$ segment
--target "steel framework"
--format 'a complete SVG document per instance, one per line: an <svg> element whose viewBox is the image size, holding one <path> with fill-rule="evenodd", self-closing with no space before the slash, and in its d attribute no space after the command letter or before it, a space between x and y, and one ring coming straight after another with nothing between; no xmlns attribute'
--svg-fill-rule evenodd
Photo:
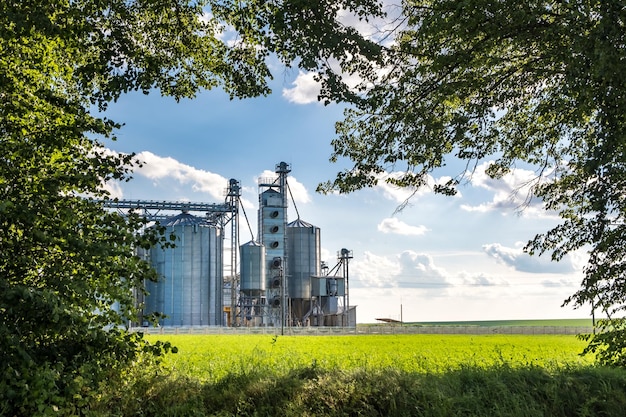
<svg viewBox="0 0 626 417"><path fill-rule="evenodd" d="M195 202L140 200L102 200L103 207L117 210L122 215L128 215L129 211L136 211L150 221L160 222L172 216L174 212L190 212L203 213L208 221L220 228L224 239L226 226L230 223L230 265L224 265L230 269L231 300L230 313L232 319L234 315L237 303L238 288L237 266L238 256L238 215L240 207L241 188L240 182L234 179L230 179L225 194L225 202L222 204Z"/></svg>

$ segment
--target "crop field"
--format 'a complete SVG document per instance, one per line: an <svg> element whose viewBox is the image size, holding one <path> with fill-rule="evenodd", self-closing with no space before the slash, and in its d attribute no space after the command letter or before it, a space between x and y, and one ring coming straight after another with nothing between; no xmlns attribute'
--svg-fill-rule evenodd
<svg viewBox="0 0 626 417"><path fill-rule="evenodd" d="M119 384L112 384L92 410L102 417L125 415L182 416L353 416L411 416L434 417L500 416L505 417L623 415L626 408L626 372L622 369L601 368L593 364L593 358L579 356L586 343L571 335L501 335L381 334L376 335L278 336L267 334L239 335L159 335L146 335L147 340L170 342L178 348L178 353L165 355L162 360L162 367L140 366Z"/></svg>
<svg viewBox="0 0 626 417"><path fill-rule="evenodd" d="M441 373L465 367L485 368L497 365L505 365L513 367L532 366L553 369L592 364L592 358L579 356L586 343L570 335L370 335L348 336L284 336L262 335L152 335L147 339L169 341L178 348L178 354L166 356L165 365L178 373L209 382L215 382L230 374L247 374L266 370L275 374L283 374L302 367L313 367L325 370L342 370L349 371L357 369L379 370L392 369L404 372Z"/></svg>

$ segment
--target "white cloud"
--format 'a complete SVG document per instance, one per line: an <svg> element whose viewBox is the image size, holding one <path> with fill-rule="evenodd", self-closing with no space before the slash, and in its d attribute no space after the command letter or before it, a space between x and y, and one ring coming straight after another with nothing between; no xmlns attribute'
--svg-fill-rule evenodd
<svg viewBox="0 0 626 417"><path fill-rule="evenodd" d="M475 171L467 174L470 179L470 183L476 187L482 188L494 193L492 201L476 205L461 205L461 209L466 211L485 212L500 210L506 212L516 211L527 217L545 217L549 215L545 210L542 201L532 195L532 188L543 179L538 178L536 173L532 170L518 169L514 169L500 179L493 179L486 174L486 170L493 162L485 162L477 167Z"/></svg>
<svg viewBox="0 0 626 417"><path fill-rule="evenodd" d="M148 151L143 151L136 156L138 160L144 162L143 166L134 170L135 174L143 176L152 180L157 183L161 180L169 179L173 179L177 181L181 184L191 184L193 191L207 193L217 200L223 200L225 191L227 187L228 180L220 175L196 168L178 161L170 157L161 157Z"/></svg>
<svg viewBox="0 0 626 417"><path fill-rule="evenodd" d="M540 283L545 287L550 288L576 288L578 284L576 282L572 282L572 280L560 279L558 280L544 280Z"/></svg>
<svg viewBox="0 0 626 417"><path fill-rule="evenodd" d="M109 181L104 184L103 183L102 189L108 192L109 192L109 197L112 199L119 198L117 199L122 199L123 197L123 191L121 186L119 182L118 182Z"/></svg>
<svg viewBox="0 0 626 417"><path fill-rule="evenodd" d="M375 188L381 190L385 198L394 201L398 203L403 203L410 199L415 199L422 195L424 195L428 190L424 187L417 189L413 187L399 187L388 183L384 181L379 181Z"/></svg>
<svg viewBox="0 0 626 417"><path fill-rule="evenodd" d="M497 280L488 276L484 273L480 273L471 275L466 272L459 273L459 277L463 286L476 287L497 287L495 286L505 287L509 286L509 282L502 280Z"/></svg>
<svg viewBox="0 0 626 417"><path fill-rule="evenodd" d="M396 42L395 36L400 28L405 27L402 23L403 15L402 8L397 2L390 0L384 0L380 3L386 16L379 18L370 18L366 21L351 11L344 9L340 9L338 13L338 19L343 25L355 28L359 33L365 37L388 47Z"/></svg>
<svg viewBox="0 0 626 417"><path fill-rule="evenodd" d="M307 203L311 202L311 198L305 186L301 183L294 177L288 177L288 184L294 199L296 203Z"/></svg>
<svg viewBox="0 0 626 417"><path fill-rule="evenodd" d="M483 249L485 253L499 262L513 268L518 271L522 272L537 273L546 273L569 274L581 271L582 267L582 256L577 253L565 256L560 262L552 262L549 256L532 256L524 252L521 244L517 247L513 248L503 246L497 243L483 245Z"/></svg>
<svg viewBox="0 0 626 417"><path fill-rule="evenodd" d="M358 287L383 288L413 288L427 291L435 297L441 294L452 285L445 270L435 265L433 258L429 255L407 250L393 257L380 256L366 251L363 257L351 263L351 285Z"/></svg>
<svg viewBox="0 0 626 417"><path fill-rule="evenodd" d="M447 176L443 176L437 179L429 175L427 176L425 185L421 187L400 187L390 184L386 180L389 178L399 178L406 173L399 170L391 173L385 173L378 175L378 182L375 188L381 190L385 198L400 203L404 203L411 200L414 200L431 192L435 185L442 185L448 182L451 178ZM460 193L457 193L456 197L460 197Z"/></svg>
<svg viewBox="0 0 626 417"><path fill-rule="evenodd" d="M322 246L320 256L322 261L327 263L325 264L330 268L332 268L336 259L335 253L323 247Z"/></svg>
<svg viewBox="0 0 626 417"><path fill-rule="evenodd" d="M366 20L351 10L340 9L337 14L337 18L344 26L353 28L366 38L385 46L389 47L396 42L396 36L404 18L401 7L395 2L388 0L383 0L382 5L385 16L381 18L370 18ZM290 102L298 104L307 104L318 102L321 86L314 78L318 73L299 71L292 88L284 88L281 95ZM341 79L349 88L354 89L365 81L356 73L348 73L341 70L339 60L335 57L331 57L324 63L332 68L334 72L341 75ZM389 72L389 68L378 68L376 72L380 78Z"/></svg>
<svg viewBox="0 0 626 417"><path fill-rule="evenodd" d="M382 220L381 224L378 224L377 229L383 233L389 234L410 235L421 235L425 234L428 230L424 225L416 226L412 226L405 223L401 221L396 218L387 218Z"/></svg>
<svg viewBox="0 0 626 417"><path fill-rule="evenodd" d="M367 250L359 260L355 260L350 264L351 284L360 287L375 287L379 288L390 287L395 287L393 277L400 273L401 269L399 263L384 256L375 255Z"/></svg>
<svg viewBox="0 0 626 417"><path fill-rule="evenodd" d="M317 74L313 72L307 73L300 71L293 83L295 87L291 88L287 88L283 89L282 95L290 102L298 104L308 104L318 101L318 96L320 93L320 85L314 78Z"/></svg>
<svg viewBox="0 0 626 417"><path fill-rule="evenodd" d="M252 210L256 210L257 206L257 202L253 202L245 198L240 198L240 202L241 206L245 209Z"/></svg>
<svg viewBox="0 0 626 417"><path fill-rule="evenodd" d="M429 288L437 290L450 286L451 284L448 280L448 273L442 268L435 265L433 258L429 255L408 250L403 252L399 255L399 260L401 267L401 272L399 277L401 286L419 288Z"/></svg>
<svg viewBox="0 0 626 417"><path fill-rule="evenodd" d="M562 301L574 291L576 286L568 276L546 274L538 277L512 271L504 274L495 270L482 270L486 265L478 265L480 270L451 272L438 263L448 263L451 255L445 254L443 258L407 250L398 255L382 256L369 253L356 257L350 265L350 303L358 306L359 322L374 322L377 317L388 317L400 319L400 307L402 303L405 321L426 321L512 319L571 317L581 317L581 313L574 310L561 308Z"/></svg>

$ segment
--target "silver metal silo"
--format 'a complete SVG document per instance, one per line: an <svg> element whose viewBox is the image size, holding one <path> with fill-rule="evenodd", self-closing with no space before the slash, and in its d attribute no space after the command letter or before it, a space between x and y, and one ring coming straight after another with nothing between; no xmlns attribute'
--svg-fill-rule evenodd
<svg viewBox="0 0 626 417"><path fill-rule="evenodd" d="M161 278L160 282L147 284L147 289L150 294L146 297L146 305L145 312L157 311L166 314L167 318L160 321L161 326L222 325L223 318L222 309L223 276L222 245L221 230L203 219L183 212L161 223L165 228L166 236L173 232L177 237L174 248L164 248L156 247L151 250L151 261Z"/></svg>
<svg viewBox="0 0 626 417"><path fill-rule="evenodd" d="M266 290L265 248L265 247L259 243L254 241L250 241L240 246L240 272L241 276L240 281L240 290L248 296L255 296Z"/></svg>
<svg viewBox="0 0 626 417"><path fill-rule="evenodd" d="M287 255L289 275L288 280L289 296L293 299L311 299L311 284L310 277L320 275L321 252L320 245L320 228L299 219L292 222L287 225Z"/></svg>

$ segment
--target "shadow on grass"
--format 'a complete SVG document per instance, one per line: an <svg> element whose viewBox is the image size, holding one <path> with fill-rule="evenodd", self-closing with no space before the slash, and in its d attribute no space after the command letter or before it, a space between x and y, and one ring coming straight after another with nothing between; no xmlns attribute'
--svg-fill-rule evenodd
<svg viewBox="0 0 626 417"><path fill-rule="evenodd" d="M394 369L345 371L337 370L328 371L311 366L297 369L281 376L265 371L243 374L232 374L215 383L202 383L194 379L169 376L154 376L135 382L131 389L121 394L107 409L114 415L193 416L432 416L620 416L626 411L626 370L589 367L550 372L538 367L516 368L501 366L486 369L467 367L441 374L423 374L402 372Z"/></svg>

